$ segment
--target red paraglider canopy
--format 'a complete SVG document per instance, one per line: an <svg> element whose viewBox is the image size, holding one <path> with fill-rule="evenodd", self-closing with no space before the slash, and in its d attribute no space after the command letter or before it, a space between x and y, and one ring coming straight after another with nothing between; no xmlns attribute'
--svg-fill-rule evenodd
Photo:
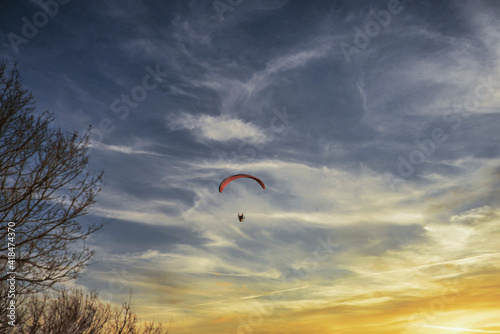
<svg viewBox="0 0 500 334"><path fill-rule="evenodd" d="M237 174L226 178L220 183L219 188L219 192L222 192L225 187L232 181L236 179L243 178L250 178L256 181L261 185L264 190L265 188L265 186L263 182L259 179L253 176L246 174Z"/></svg>

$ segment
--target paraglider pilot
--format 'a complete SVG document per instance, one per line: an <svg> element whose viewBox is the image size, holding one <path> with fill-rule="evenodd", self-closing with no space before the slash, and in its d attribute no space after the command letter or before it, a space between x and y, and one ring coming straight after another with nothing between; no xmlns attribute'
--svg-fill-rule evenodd
<svg viewBox="0 0 500 334"><path fill-rule="evenodd" d="M245 219L245 217L243 213L242 214L238 213L238 218L240 222L243 222Z"/></svg>

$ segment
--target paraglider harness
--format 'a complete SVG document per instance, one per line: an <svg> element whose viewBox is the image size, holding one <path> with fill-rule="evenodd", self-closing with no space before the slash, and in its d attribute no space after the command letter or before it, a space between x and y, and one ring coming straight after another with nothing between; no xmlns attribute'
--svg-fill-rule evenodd
<svg viewBox="0 0 500 334"><path fill-rule="evenodd" d="M245 219L245 217L243 213L241 214L238 213L238 218L240 222L243 222Z"/></svg>

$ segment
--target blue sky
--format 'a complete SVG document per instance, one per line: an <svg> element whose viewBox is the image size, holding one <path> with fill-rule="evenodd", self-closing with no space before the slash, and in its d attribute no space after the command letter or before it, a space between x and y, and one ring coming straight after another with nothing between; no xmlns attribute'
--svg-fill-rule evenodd
<svg viewBox="0 0 500 334"><path fill-rule="evenodd" d="M105 184L97 203L83 222L105 219L110 222L88 241L97 251L85 274L74 283L86 289L100 288L104 297L116 303L127 300L131 288L136 309L146 318L171 321L175 333L235 332L241 322L267 333L288 327L289 332L357 332L359 323L328 319L327 314L380 314L381 310L398 309L403 301L423 305L443 294L443 286L450 279L468 292L473 278L478 292L466 300L486 305L481 296L492 296L487 283L498 279L498 241L500 74L500 5L494 1L238 1L195 1L111 0L83 2L17 1L0 5L1 57L17 60L23 82L33 93L39 110L52 110L62 129L83 131L92 123L91 164L95 170L105 170ZM426 333L446 326L498 331L500 324L492 318L493 306L474 313L457 302L449 303L430 320L410 307L407 314L383 313L390 320L385 328L371 319L369 332L396 333L418 319L425 319ZM264 191L252 180L236 180L221 194L216 190L221 179L236 173L251 173L267 183ZM273 312L257 324L247 319L259 302L273 304ZM236 213L245 212L248 220L239 224ZM269 301L280 290L281 301Z"/></svg>

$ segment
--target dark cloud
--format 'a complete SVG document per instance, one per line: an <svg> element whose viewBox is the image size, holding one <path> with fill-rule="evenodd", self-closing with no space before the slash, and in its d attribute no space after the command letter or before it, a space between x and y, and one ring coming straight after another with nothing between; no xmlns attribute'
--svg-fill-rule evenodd
<svg viewBox="0 0 500 334"><path fill-rule="evenodd" d="M208 241L205 238L185 227L179 226L167 226L151 225L115 219L111 219L100 231L100 232L92 242L96 245L99 245L106 253L113 254L131 254L145 252L149 250L157 250L161 252L166 252L170 251L179 245L189 245L195 247L199 247Z"/></svg>

